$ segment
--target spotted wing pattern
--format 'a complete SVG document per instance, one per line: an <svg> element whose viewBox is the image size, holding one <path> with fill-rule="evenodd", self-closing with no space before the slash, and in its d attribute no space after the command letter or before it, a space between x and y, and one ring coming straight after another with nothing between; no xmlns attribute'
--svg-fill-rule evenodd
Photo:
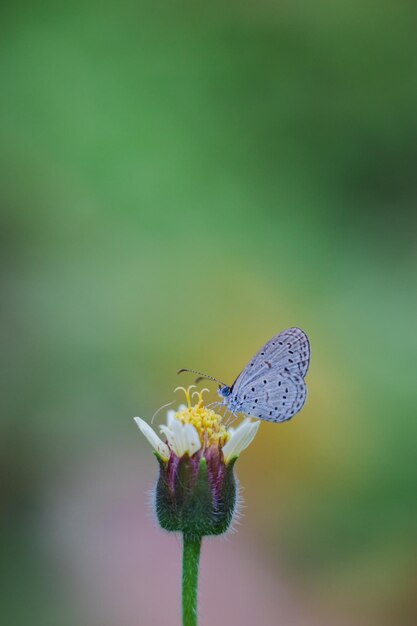
<svg viewBox="0 0 417 626"><path fill-rule="evenodd" d="M248 364L232 386L230 395L227 399L228 408L233 412L241 412L253 417L269 421L279 422L288 420L300 410L304 404L307 391L304 379L309 366L310 354L309 342L307 336L300 328L289 328L267 342Z"/></svg>

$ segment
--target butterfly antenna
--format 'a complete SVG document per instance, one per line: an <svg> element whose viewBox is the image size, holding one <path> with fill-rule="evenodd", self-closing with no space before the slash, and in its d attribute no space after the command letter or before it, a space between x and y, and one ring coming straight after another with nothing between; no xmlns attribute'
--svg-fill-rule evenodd
<svg viewBox="0 0 417 626"><path fill-rule="evenodd" d="M200 375L199 376L195 382L197 383L204 379L211 380L220 384L227 387L228 385L225 383L211 376L195 370L183 368L177 371L177 374L180 374L184 372L188 372L196 374Z"/></svg>

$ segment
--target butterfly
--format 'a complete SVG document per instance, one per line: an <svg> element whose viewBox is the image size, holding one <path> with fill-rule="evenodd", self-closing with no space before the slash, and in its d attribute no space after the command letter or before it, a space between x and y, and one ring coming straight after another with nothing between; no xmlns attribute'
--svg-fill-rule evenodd
<svg viewBox="0 0 417 626"><path fill-rule="evenodd" d="M299 328L293 327L283 331L268 341L249 362L230 387L212 377L201 374L201 378L208 378L220 383L218 392L222 400L221 404L225 406L232 414L243 413L251 417L273 422L282 422L290 419L301 410L306 400L307 388L304 380L310 363L310 345L306 333ZM197 372L193 370L179 370Z"/></svg>

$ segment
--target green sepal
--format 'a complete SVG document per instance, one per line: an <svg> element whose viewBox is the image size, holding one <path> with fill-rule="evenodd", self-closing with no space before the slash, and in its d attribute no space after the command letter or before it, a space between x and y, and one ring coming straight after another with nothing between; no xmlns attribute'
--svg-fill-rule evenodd
<svg viewBox="0 0 417 626"><path fill-rule="evenodd" d="M230 525L236 505L237 488L233 468L236 459L232 459L227 466L220 460L220 478L214 479L207 462L204 457L198 460L185 456L179 460L174 473L167 462L156 454L160 467L160 473L156 489L156 511L159 522L162 528L168 531L181 531L187 536L196 538L209 535L219 535L227 531Z"/></svg>
<svg viewBox="0 0 417 626"><path fill-rule="evenodd" d="M237 485L234 473L234 465L238 457L234 457L227 464L221 486L220 496L217 503L217 511L212 528L212 532L207 534L218 535L225 533L229 528L232 522L233 516L236 509L237 499Z"/></svg>
<svg viewBox="0 0 417 626"><path fill-rule="evenodd" d="M153 453L157 460L160 465L165 466L167 465L168 461L163 458L156 450L153 450Z"/></svg>

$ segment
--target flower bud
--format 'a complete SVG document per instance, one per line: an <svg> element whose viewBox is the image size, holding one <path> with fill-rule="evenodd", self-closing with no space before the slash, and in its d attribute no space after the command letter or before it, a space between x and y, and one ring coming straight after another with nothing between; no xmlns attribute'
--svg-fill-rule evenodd
<svg viewBox="0 0 417 626"><path fill-rule="evenodd" d="M205 457L198 453L192 457L184 456L181 459L172 454L168 462L157 457L160 465L160 473L156 488L155 500L157 517L162 528L169 531L180 531L188 535L199 537L210 535L218 535L227 531L232 521L237 501L237 486L233 468L235 459L226 466L220 450L208 450Z"/></svg>
<svg viewBox="0 0 417 626"><path fill-rule="evenodd" d="M155 493L155 505L157 518L162 528L168 531L181 532L190 537L200 537L210 535L219 535L227 531L232 522L238 504L238 487L234 472L235 461L239 455L252 441L256 434L260 422L252 422L247 418L236 429L228 428L222 423L223 417L204 405L201 392L197 393L198 401L194 406L191 402L190 387L185 392L188 406L180 407L178 411L168 411L167 424L159 427L166 440L162 441L150 427L140 417L135 419L141 431L152 445L160 467L160 471Z"/></svg>

